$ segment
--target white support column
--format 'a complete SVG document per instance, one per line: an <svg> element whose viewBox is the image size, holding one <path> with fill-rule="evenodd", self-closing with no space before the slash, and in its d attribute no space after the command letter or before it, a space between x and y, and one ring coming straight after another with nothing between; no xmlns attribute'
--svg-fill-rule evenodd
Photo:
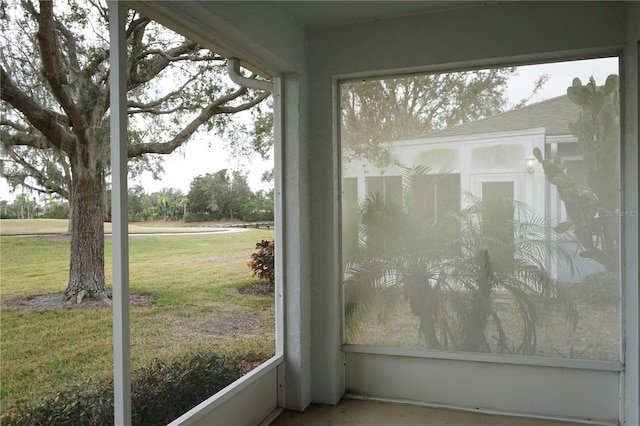
<svg viewBox="0 0 640 426"><path fill-rule="evenodd" d="M279 244L285 241L283 204L282 183L282 153L283 149L282 138L283 132L282 89L281 78L276 76L273 83L272 94L273 98L274 146L275 216L275 271L284 271L284 244ZM276 273L275 292L276 334L276 355L285 355L284 293L283 288L284 274ZM278 369L278 407L286 407L285 383L285 367L283 363Z"/></svg>
<svg viewBox="0 0 640 426"><path fill-rule="evenodd" d="M110 41L110 92L112 196L113 315L114 385L114 424L122 426L131 425L130 335L129 304L128 224L127 187L127 147L126 66L126 47L125 24L127 13L127 7L125 1L109 1Z"/></svg>
<svg viewBox="0 0 640 426"><path fill-rule="evenodd" d="M341 222L340 201L340 178L341 174L338 138L339 126L339 104L338 80L314 71L309 77L309 86L308 99L313 99L308 108L309 131L307 159L309 171L309 187L308 191L311 196L308 209L310 224L309 240L312 245L308 248L311 261L310 279L312 307L311 332L313 338L311 342L311 377L312 389L311 398L314 403L337 404L344 394L344 356L342 350L342 283L340 231ZM309 69L317 68L314 64Z"/></svg>
<svg viewBox="0 0 640 426"><path fill-rule="evenodd" d="M283 393L280 394L280 405L287 409L301 411L311 403L311 304L309 282L309 250L310 246L308 226L309 209L308 200L307 166L305 148L305 99L301 92L305 87L299 74L287 73L279 76L276 80L276 89L274 93L274 124L276 144L276 259L277 280L282 280L281 285L283 301L281 306L284 323L281 331L277 331L277 351L283 351L285 356L284 373L285 380Z"/></svg>
<svg viewBox="0 0 640 426"><path fill-rule="evenodd" d="M623 359L625 367L622 391L622 425L640 425L640 293L638 285L639 272L638 268L639 256L638 252L639 242L638 238L640 225L638 216L640 183L638 171L640 136L639 124L640 110L640 3L627 2L627 41L623 52L622 87L623 113L622 120L623 148L621 161L623 176L622 234L623 238L623 312Z"/></svg>

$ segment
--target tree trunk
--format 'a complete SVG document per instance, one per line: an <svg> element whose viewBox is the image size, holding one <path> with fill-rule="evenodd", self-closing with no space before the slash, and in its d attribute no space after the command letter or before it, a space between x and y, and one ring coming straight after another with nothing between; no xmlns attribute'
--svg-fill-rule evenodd
<svg viewBox="0 0 640 426"><path fill-rule="evenodd" d="M73 225L70 230L71 234L71 249L69 282L65 294L65 299L69 300L75 297L79 304L84 296L88 297L105 299L108 297L105 284L104 263L104 226L103 222L104 214L103 201L104 181L101 169L99 166L96 170L74 170L71 192L70 220Z"/></svg>
<svg viewBox="0 0 640 426"><path fill-rule="evenodd" d="M74 207L73 196L74 198L73 191L73 184L72 182L69 186L69 193L68 204L69 208L68 213L68 225L67 234L70 235L72 234L73 224L73 219L74 215L73 213L75 209Z"/></svg>
<svg viewBox="0 0 640 426"><path fill-rule="evenodd" d="M485 335L489 317L491 313L491 293L493 286L492 278L493 272L493 261L488 249L482 249L476 261L479 262L478 268L479 272L476 283L477 288L473 290L470 296L470 307L468 315L463 323L462 350L472 352L492 352Z"/></svg>

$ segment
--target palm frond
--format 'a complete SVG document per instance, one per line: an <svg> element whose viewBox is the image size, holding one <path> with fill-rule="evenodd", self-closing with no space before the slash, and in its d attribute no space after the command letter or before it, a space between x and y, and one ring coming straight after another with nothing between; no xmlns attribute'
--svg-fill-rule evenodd
<svg viewBox="0 0 640 426"><path fill-rule="evenodd" d="M425 195L434 190L438 178L426 167L405 168L401 197L385 197L373 193L361 206L359 259L345 268L345 308L348 341L355 341L358 327L375 314L379 321L385 321L402 294L409 303L412 313L420 319L419 334L428 348L527 354L535 354L539 313L548 306L567 312L567 322L575 327L577 312L569 297L560 290L550 271L552 263L561 261L573 268L573 255L566 250L568 238L555 232L553 223L535 214L527 204L507 199L486 203L470 194L465 194L465 206L457 212L450 212L435 219L424 214ZM509 295L520 322L520 331L516 333L504 325L495 299L505 294ZM421 196L415 193L417 178L421 179Z"/></svg>

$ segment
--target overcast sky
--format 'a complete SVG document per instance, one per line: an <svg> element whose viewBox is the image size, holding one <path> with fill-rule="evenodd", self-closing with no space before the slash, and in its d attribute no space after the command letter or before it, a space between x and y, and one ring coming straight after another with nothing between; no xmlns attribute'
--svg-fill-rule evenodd
<svg viewBox="0 0 640 426"><path fill-rule="evenodd" d="M147 194L166 188L176 188L186 193L193 178L208 173L212 173L224 168L248 172L249 182L253 190L267 188L259 182L262 174L273 167L273 160L266 162L262 161L257 157L250 159L235 157L231 158L224 150L224 144L214 136L211 141L199 140L192 141L175 153L165 157L164 167L165 171L160 181L154 181L148 173L129 182L130 187L137 184L143 185ZM549 79L531 103L566 94L566 90L574 78L578 76L585 84L592 75L598 85L603 84L608 74L618 74L618 58L606 58L594 60L535 65L519 67L519 76L513 79L508 90L509 99L516 103L530 94L538 77L545 73L549 75ZM14 195L10 193L8 183L0 178L0 199L13 199Z"/></svg>

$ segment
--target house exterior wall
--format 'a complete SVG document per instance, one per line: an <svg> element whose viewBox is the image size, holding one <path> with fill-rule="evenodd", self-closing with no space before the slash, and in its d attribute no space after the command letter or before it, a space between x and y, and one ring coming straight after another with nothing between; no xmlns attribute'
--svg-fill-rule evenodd
<svg viewBox="0 0 640 426"><path fill-rule="evenodd" d="M405 169L423 165L428 168L428 173L448 174L449 173L460 174L461 187L460 204L464 207L469 201L465 194L470 193L477 197L482 195L480 189L481 183L489 181L512 180L516 183L515 187L514 200L525 203L531 207L533 212L538 215L545 215L545 180L542 168L535 162L533 171L528 170L526 160L533 157L533 149L538 148L544 151L545 137L544 129L531 129L527 130L460 136L426 138L393 142L391 148L392 164L383 169L377 168L364 159L344 165L346 178L354 177L358 179L358 198L361 203L369 194L366 190L366 177L379 176L401 176L406 173ZM496 155L500 151L505 155Z"/></svg>
<svg viewBox="0 0 640 426"><path fill-rule="evenodd" d="M366 160L352 161L344 165L344 179L354 178L358 204L373 196L367 182L374 177L400 177L407 173L406 168L425 166L430 174L455 174L460 176L459 207L464 208L471 204L473 198L482 199L482 184L489 182L513 182L514 189L513 200L525 204L536 217L547 217L555 223L561 223L567 220L565 208L554 185L548 185L542 167L533 157L534 147L552 155L557 155L564 161L582 162L582 154L573 135L548 136L544 128L442 137L427 137L418 139L398 141L391 143L392 164L382 169L376 167ZM549 261L552 274L559 282L578 283L591 273L604 270L600 264L590 259L576 257L572 264L554 259ZM574 241L567 241L564 245L567 254L579 252ZM357 227L351 226L348 231L343 228L343 232L358 233ZM533 167L529 168L526 160L533 160ZM357 239L356 235L345 239Z"/></svg>

